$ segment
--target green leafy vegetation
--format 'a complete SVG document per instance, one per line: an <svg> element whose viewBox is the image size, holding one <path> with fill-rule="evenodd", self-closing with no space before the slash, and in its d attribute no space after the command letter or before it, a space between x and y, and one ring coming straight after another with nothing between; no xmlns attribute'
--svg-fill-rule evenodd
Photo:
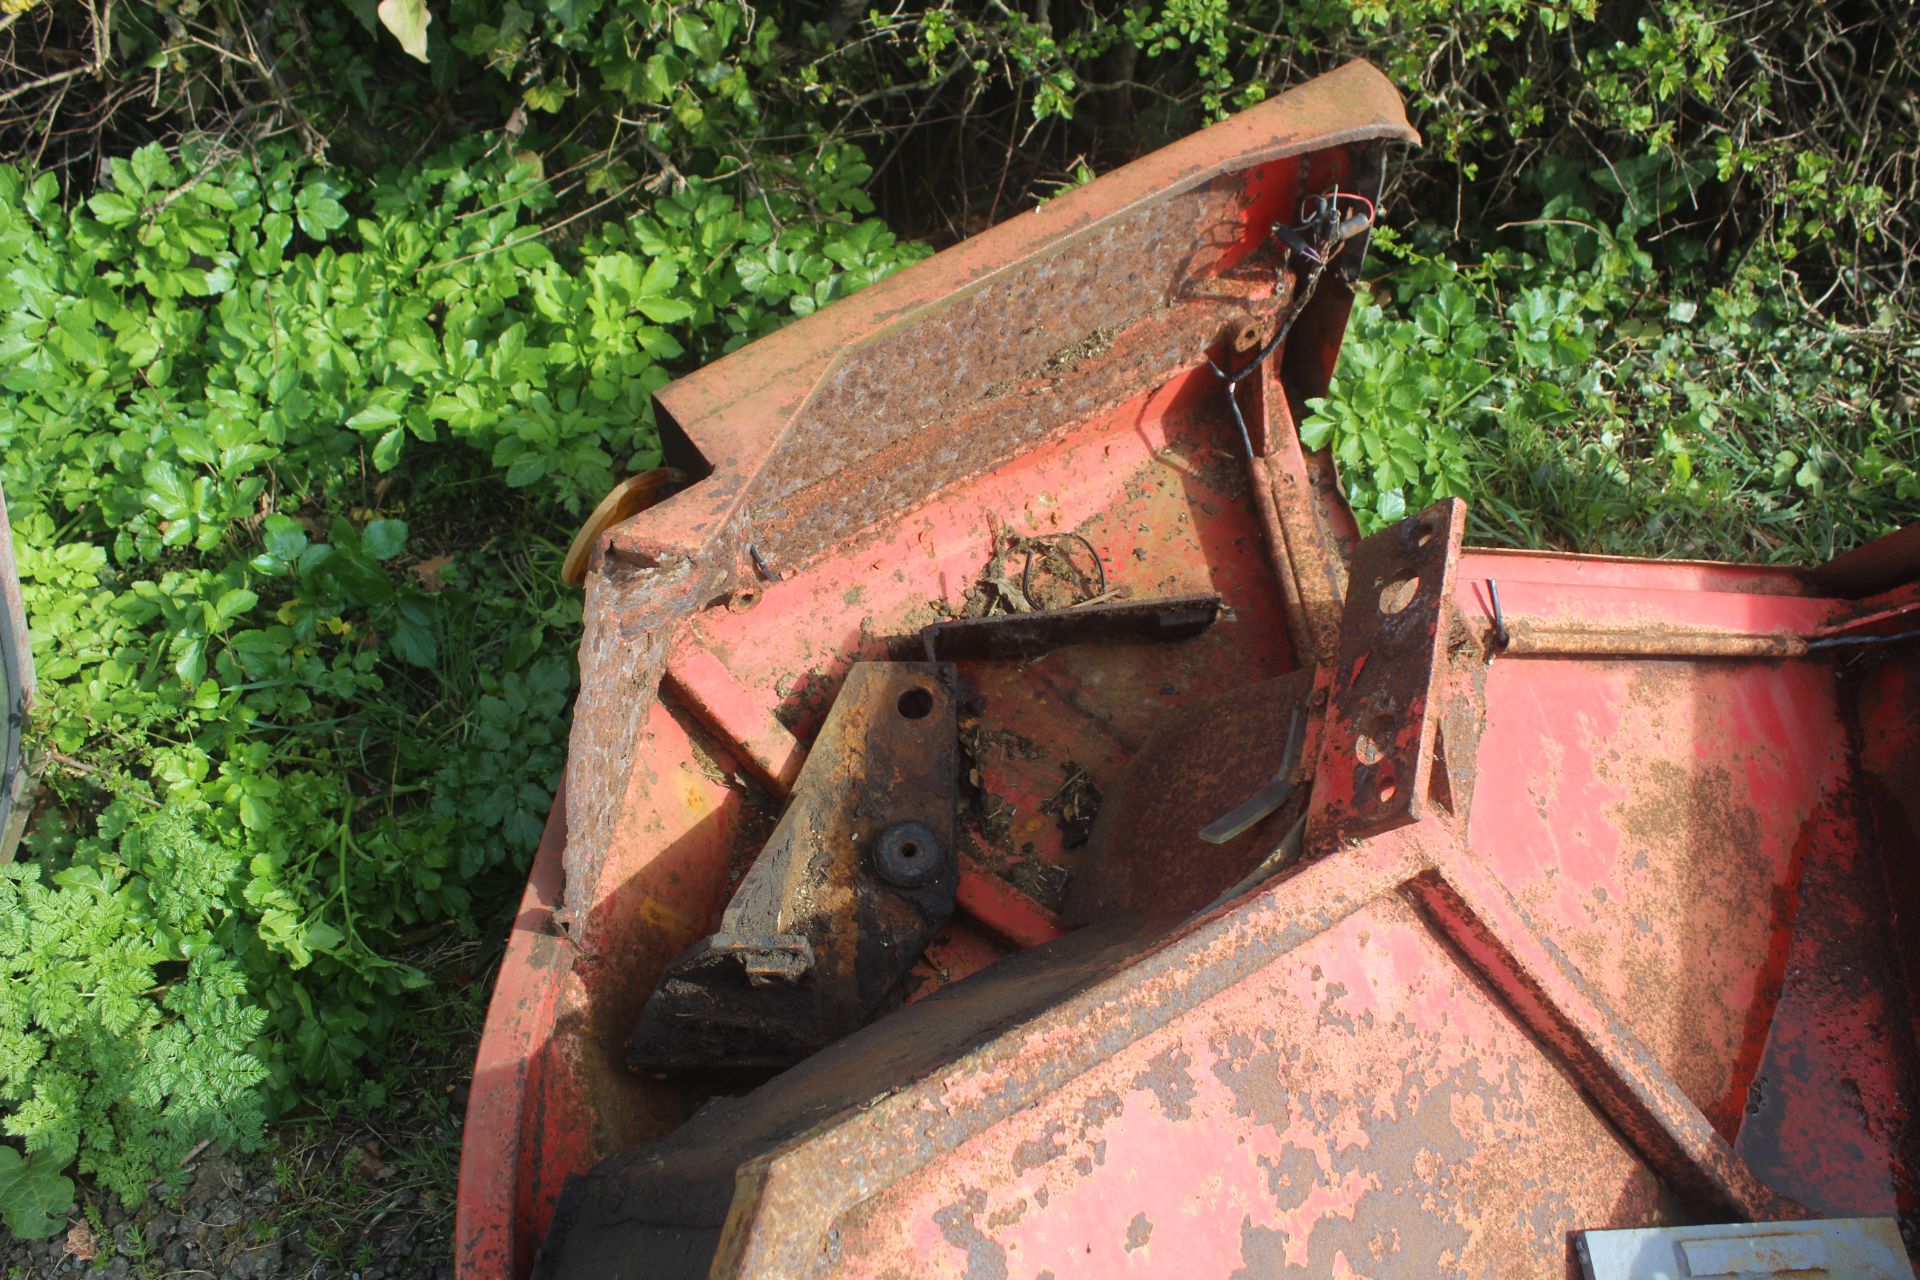
<svg viewBox="0 0 1920 1280"><path fill-rule="evenodd" d="M1908 521L1920 507L1920 425L1911 414L1853 390L1892 382L1901 353L1882 336L1819 323L1759 292L1692 283L1699 293L1680 297L1635 248L1629 232L1547 228L1542 252L1499 252L1463 267L1388 238L1383 299L1357 309L1335 383L1301 427L1306 444L1334 447L1350 500L1369 531L1449 494L1470 498L1476 540L1533 546L1558 545L1604 553L1819 562Z"/></svg>
<svg viewBox="0 0 1920 1280"><path fill-rule="evenodd" d="M246 1146L275 1119L377 1109L408 1084L378 1057L416 1012L476 1005L438 956L482 939L516 895L562 765L579 605L555 580L576 517L617 479L660 458L650 394L669 379L1074 182L1352 56L1371 56L1401 85L1428 147L1396 163L1373 268L1335 383L1302 430L1335 450L1362 522L1379 523L1448 493L1472 500L1477 539L1602 551L1817 561L1913 517L1920 500L1914 401L1920 334L1906 286L1917 248L1920 31L1894 0L1736 7L1716 0L1321 0L852 4L747 6L736 0L337 0L304 6L229 0L3 0L0 13L0 476L11 506L42 690L31 737L45 772L27 850L0 887L0 1214L15 1235L58 1231L80 1182L135 1201L201 1140Z"/></svg>
<svg viewBox="0 0 1920 1280"><path fill-rule="evenodd" d="M49 803L35 821L31 861L0 880L0 1101L30 1170L0 1187L0 1206L24 1223L54 1198L65 1163L130 1201L202 1138L243 1144L308 1095L370 1095L365 1060L428 976L401 958L411 940L467 925L476 903L516 882L544 822L562 759L579 604L555 583L554 538L619 475L658 463L650 400L672 361L706 358L918 255L876 223L774 225L781 203L741 208L700 181L658 199L648 216L595 231L558 257L530 221L551 199L525 163L474 141L363 183L271 147L214 162L150 144L119 160L88 199L63 204L55 176L0 169L0 383L7 395L0 445L42 693L32 732L48 763ZM483 531L517 550L477 546L457 528L476 506L520 513Z"/></svg>

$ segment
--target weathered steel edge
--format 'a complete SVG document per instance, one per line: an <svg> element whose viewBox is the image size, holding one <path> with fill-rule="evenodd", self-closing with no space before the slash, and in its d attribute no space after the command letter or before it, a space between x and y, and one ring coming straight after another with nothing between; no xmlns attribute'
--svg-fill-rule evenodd
<svg viewBox="0 0 1920 1280"><path fill-rule="evenodd" d="M1920 577L1920 522L1916 522L1847 552L1811 572L1811 579L1827 592L1851 597L1867 596L1887 590Z"/></svg>
<svg viewBox="0 0 1920 1280"><path fill-rule="evenodd" d="M1213 178L1302 153L1368 141L1420 142L1389 79L1368 63L1355 61L1146 156L881 281L665 387L655 397L702 450L731 430L770 436L769 424L795 415L821 379L852 350L935 313L1029 261L1070 247L1072 242L1147 203L1184 193ZM1344 127L1319 132L1315 126L1332 117Z"/></svg>
<svg viewBox="0 0 1920 1280"><path fill-rule="evenodd" d="M561 852L566 842L564 780L555 796L492 991L464 1117L456 1210L455 1259L458 1274L467 1280L504 1280L525 1273L533 1242L524 1238L520 1199L529 1176L543 1161L566 1168L583 1159L590 1129L586 1126L543 1125L540 1117L526 1114L528 1100L543 1095L536 1076L547 1067L547 1051L561 994L559 974L570 962L570 948L553 921L562 882ZM578 1150L556 1149L570 1135Z"/></svg>

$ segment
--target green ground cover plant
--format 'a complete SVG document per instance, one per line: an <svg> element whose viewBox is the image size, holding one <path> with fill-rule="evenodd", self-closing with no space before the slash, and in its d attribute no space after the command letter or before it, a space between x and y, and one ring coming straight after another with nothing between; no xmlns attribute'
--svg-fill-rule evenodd
<svg viewBox="0 0 1920 1280"><path fill-rule="evenodd" d="M404 1083L377 1061L411 1010L474 1007L435 959L450 938L482 951L518 890L563 762L579 604L556 580L572 523L615 479L658 460L650 394L673 377L1060 189L1350 56L1370 56L1399 82L1429 145L1398 163L1337 381L1301 429L1334 451L1362 521L1379 524L1449 493L1472 500L1476 539L1602 551L1814 562L1920 515L1919 330L1908 288L1920 171L1920 32L1894 0L1740 8L1710 0L1306 0L857 4L705 0L331 0L306 6L226 0L0 0L0 474L13 516L42 691L31 735L45 774L26 851L0 875L0 1213L15 1235L59 1231L77 1193L140 1199L202 1140L245 1146L291 1115L379 1108Z"/></svg>
<svg viewBox="0 0 1920 1280"><path fill-rule="evenodd" d="M691 350L708 355L918 255L873 222L774 229L779 206L738 209L697 180L655 202L648 216L596 230L561 259L527 229L551 198L521 162L476 140L365 184L272 147L212 164L150 144L121 160L88 199L63 205L55 176L0 169L0 384L8 395L0 442L42 692L34 726L49 790L25 860L0 879L0 1080L13 1181L0 1177L0 1204L17 1234L52 1231L72 1196L69 1168L131 1201L202 1138L244 1143L306 1096L363 1092L367 1053L391 1036L402 999L429 978L400 957L409 940L470 920L477 899L509 890L537 839L561 768L578 604L553 581L553 556L443 550L453 509L503 503L550 539L615 479L658 462L648 395Z"/></svg>

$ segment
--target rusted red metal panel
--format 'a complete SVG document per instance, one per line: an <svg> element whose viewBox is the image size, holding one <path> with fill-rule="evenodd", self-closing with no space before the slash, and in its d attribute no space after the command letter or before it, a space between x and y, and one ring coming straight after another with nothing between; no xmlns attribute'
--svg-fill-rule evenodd
<svg viewBox="0 0 1920 1280"><path fill-rule="evenodd" d="M1917 1226L1913 985L1920 972L1920 667L1904 630L1920 612L1920 582L1881 580L1843 597L1820 575L1763 567L1462 550L1459 503L1360 540L1327 459L1300 449L1291 416L1327 375L1351 296L1330 276L1269 372L1246 383L1250 458L1209 357L1288 313L1259 223L1318 185L1378 172L1373 143L1400 134L1366 74L1354 73L1263 119L1278 141L1191 146L863 296L876 301L729 360L666 398L713 471L678 498L610 533L595 555L573 782L597 778L563 862L549 838L494 1006L472 1113L489 1132L463 1168L462 1275L518 1276L569 1169L540 1276L1109 1274L1566 1275L1571 1232L1694 1219L1894 1214ZM707 933L764 844L853 663L903 656L930 623L991 608L1008 548L1055 538L1100 559L1098 599L1220 598L1219 620L1182 636L955 657L957 912L918 956L892 1011L735 1099L625 1071L623 1044L666 964ZM1306 708L1299 795L1218 844L1201 830L1288 768L1293 707ZM1191 289L1155 271L1101 294L1086 268L1189 236ZM1363 100L1349 148L1314 150L1293 126ZM973 387L926 362L914 339L961 350ZM515 1188L466 1202L466 1185L507 1168Z"/></svg>
<svg viewBox="0 0 1920 1280"><path fill-rule="evenodd" d="M565 1275L629 1241L638 1205L710 1168L704 1204L640 1215L721 1275L887 1274L915 1258L915 1274L1070 1265L1200 1276L1279 1264L1362 1274L1541 1274L1565 1263L1569 1228L1660 1222L1662 1185L1702 1212L1764 1218L1901 1209L1897 1185L1875 1175L1834 1180L1822 1168L1903 1169L1896 1114L1911 1058L1888 1041L1885 1005L1847 1011L1848 1039L1796 1010L1810 991L1779 959L1796 871L1836 841L1864 847L1857 817L1830 802L1847 791L1848 741L1835 666L1670 658L1590 661L1502 658L1485 646L1475 578L1510 559L1449 551L1439 600L1416 590L1403 607L1428 610L1429 698L1477 704L1477 763L1444 704L1433 708L1431 804L1410 825L1339 846L1214 916L1113 940L1088 930L1033 953L1064 993L1008 959L821 1054L715 1125L690 1124L646 1162L611 1167L585 1183L549 1275ZM1835 602L1752 590L1747 575L1710 568L1648 566L1651 605L1590 586L1581 562L1558 584L1537 559L1518 598L1528 615L1602 619L1618 613L1705 630L1823 626ZM1751 1087L1759 1060L1793 1087L1797 1139L1762 1150ZM1795 941L1856 942L1885 931L1884 905L1853 897L1864 916L1799 920ZM1860 1061L1849 1073L1793 1047L1809 1033ZM1802 1130L1824 1122L1851 1142L1830 1156ZM1677 571L1725 590L1661 593L1657 584ZM1865 1083L1852 1102L1817 1086L1820 1074ZM1103 683L1090 667L1063 704L1084 703ZM1310 974L1315 999L1273 980ZM1357 601L1377 610L1386 571ZM1450 549L1458 512L1435 526ZM1447 1065L1473 1062L1492 1087ZM1420 523L1394 536L1417 545Z"/></svg>
<svg viewBox="0 0 1920 1280"><path fill-rule="evenodd" d="M560 886L560 856L565 838L563 794L559 794L550 813L495 982L480 1050L475 1063L463 1129L456 1225L456 1265L461 1276L507 1276L525 1274L565 1176L590 1159L591 1118L561 1102L571 1094L553 1071L549 1053L564 987L556 978L565 971L566 944L552 917Z"/></svg>
<svg viewBox="0 0 1920 1280"><path fill-rule="evenodd" d="M498 1277L522 1272L553 1196L552 1174L672 1126L688 1103L628 1078L612 1052L666 961L706 926L745 832L763 831L802 757L793 730L811 731L825 709L818 696L855 655L880 656L869 641L833 633L852 593L882 588L877 570L848 573L829 602L804 589L786 597L828 624L816 650L789 650L776 675L740 640L684 650L666 704L655 699L683 621L718 597L749 611L759 600L749 543L758 538L790 568L809 544L754 531L798 510L793 459L838 432L833 415L809 409L816 386L820 403L861 408L902 379L885 343L937 315L956 331L1007 332L980 319L1017 298L1048 313L1047 327L1015 343L988 338L987 357L1042 376L1054 400L1023 408L1042 436L1061 433L1111 399L1146 401L1167 361L1260 301L1258 288L1185 303L1177 325L1126 325L1213 268L1230 269L1272 207L1296 197L1303 177L1289 157L1412 138L1396 98L1379 74L1359 65L1091 185L805 320L666 393L664 416L686 434L694 483L659 507L624 523L592 550L565 824L549 829L492 1008L464 1166L460 1256L463 1277ZM973 441L968 456L939 458L919 475L924 493L965 478L1034 437L1002 408L996 427L954 432L932 410L992 411L1033 396L954 399L983 388L977 363L955 381L940 367L922 373L931 435ZM1161 235L1172 254L1157 295L1090 279L1073 261L1128 241L1139 252ZM990 925L1033 941L1053 927L1045 903L963 880ZM1056 359L1068 345L1091 357L1117 325L1116 339L1155 352L1135 377L1112 381L1109 361ZM1222 531L1205 539L1223 572L1259 573L1258 536ZM1161 490L1160 546L1190 535L1192 520L1173 484ZM1215 457L1170 455L1167 463L1139 463L1177 479L1230 474ZM873 422L858 422L833 447L862 441L868 471L895 467ZM844 547L848 525L823 521L808 534L815 549ZM732 764L753 769L769 790L755 796L725 780ZM1251 670L1277 671L1284 643L1245 654ZM951 538L952 599L973 541ZM1058 889L1035 856L1025 889ZM847 516L861 524L885 513L867 496ZM1192 684L1193 672L1171 670L1143 677ZM1084 450L1055 468L1097 469ZM1242 591L1250 621L1271 605ZM994 503L1002 520L1028 517L1016 504ZM952 518L978 520L978 505L966 504ZM1070 478L1037 479L1063 493ZM1215 508L1230 526L1234 502Z"/></svg>
<svg viewBox="0 0 1920 1280"><path fill-rule="evenodd" d="M1821 799L1847 792L1835 668L1659 659L1589 663L1496 658L1485 682L1486 724L1468 834L1445 805L1396 834L1341 849L1207 925L1178 930L1080 998L1052 1006L948 1067L900 1079L913 1108L876 1117L826 1108L807 1142L759 1164L711 1231L721 1274L879 1273L910 1256L929 1274L1014 1259L1036 1267L1094 1255L1104 1267L1200 1274L1287 1259L1314 1269L1374 1265L1394 1274L1496 1274L1495 1255L1528 1275L1563 1259L1565 1227L1657 1222L1656 1180L1711 1211L1764 1218L1800 1214L1804 1185L1821 1186L1834 1213L1899 1209L1899 1184L1870 1172L1898 1164L1897 1100L1911 1095L1883 1005L1842 1013L1853 1040L1798 1013L1779 955L1785 869L1864 843L1855 817ZM1299 1162L1300 1183L1266 1177L1239 1191L1226 1171L1255 1144L1254 1169L1271 1174L1293 1147L1259 1148L1260 1125L1232 1108L1228 1077L1299 1106L1283 1132L1316 1147L1339 1133L1379 1186L1425 1188L1413 1203L1340 1182L1338 1163ZM1766 1108L1747 1104L1754 1062L1764 1050L1808 1116L1779 1121L1851 1136L1831 1159L1848 1161L1852 1179L1828 1177L1812 1135L1760 1151ZM1831 602L1734 591L1735 600L1669 601L1669 611L1698 625L1806 625L1831 613ZM1291 1015L1322 1006L1253 981L1298 953L1343 990L1311 1029L1291 1027ZM1366 1005L1355 1044L1341 1044L1348 991L1441 992L1435 1044L1404 1005ZM1447 1200L1431 1183L1440 1167L1537 1215L1531 1225ZM1824 912L1816 936L1837 944L1875 934L1870 898L1851 895L1862 920ZM1440 1071L1450 1051L1502 1068L1491 1100ZM1319 921L1283 943L1246 923L1269 910ZM1806 1063L1791 1037L1811 1033L1858 1064ZM899 1068L879 1037L855 1037L829 1069L871 1056ZM913 1164L879 1136L932 1124ZM1821 1099L1818 1079L1866 1081L1867 1100ZM1223 1212L1244 1214L1241 1232L1182 1238ZM1538 832L1511 812L1521 805L1573 819ZM1365 1046L1390 1010L1392 1069ZM1416 1101L1443 1097L1454 1128L1431 1129ZM1350 971L1378 937L1393 939L1380 970ZM1453 594L1467 615L1467 572L1501 558L1465 557ZM807 1105L778 1087L760 1105L785 1115ZM1570 1184L1564 1169L1577 1148L1592 1182ZM1572 610L1541 583L1524 603ZM1168 1027L1206 1018L1211 1034L1181 1039ZM1498 994L1487 1020L1472 1013L1481 984ZM1345 1090L1358 1079L1382 1086L1363 1104ZM1577 1191L1543 1208L1540 1185ZM1205 994L1167 982L1171 972L1193 975ZM926 1023L899 1022L890 1037L923 1035ZM951 1131L956 1099L975 1127ZM1768 1160L1764 1178L1740 1154L1751 1149ZM1620 1151L1618 1166L1591 1159L1599 1148Z"/></svg>
<svg viewBox="0 0 1920 1280"><path fill-rule="evenodd" d="M1414 139L1396 95L1377 70L1355 63L1114 172L803 320L661 392L661 405L713 472L656 508L612 530L589 572L582 677L570 753L568 876L563 917L594 896L611 850L637 836L622 808L628 767L661 666L680 620L754 576L750 544L782 574L874 521L1036 445L1190 364L1247 302L1244 294L1208 293L1200 284L1231 272L1277 214L1305 193L1307 175L1292 158L1313 151L1325 173L1337 174L1354 148ZM573 919L581 944L596 945L583 919ZM1025 329L1009 323L1014 314L1035 318Z"/></svg>
<svg viewBox="0 0 1920 1280"><path fill-rule="evenodd" d="M1563 1241L1528 1218L1540 1184L1551 1181L1555 1211L1599 1223L1657 1217L1658 1185L1598 1114L1397 895L1384 895L1220 993L1175 1015L1035 1101L1016 1124L1000 1124L831 1219L845 1263L823 1269L833 1275L1185 1275L1375 1274L1383 1263L1400 1275L1543 1275L1563 1268ZM799 1275L800 1255L743 1247L722 1275ZM920 1093L913 1120L972 1103L958 1079L944 1086L958 1096ZM768 1182L791 1187L803 1173L776 1165ZM822 1184L847 1186L846 1169L832 1168Z"/></svg>

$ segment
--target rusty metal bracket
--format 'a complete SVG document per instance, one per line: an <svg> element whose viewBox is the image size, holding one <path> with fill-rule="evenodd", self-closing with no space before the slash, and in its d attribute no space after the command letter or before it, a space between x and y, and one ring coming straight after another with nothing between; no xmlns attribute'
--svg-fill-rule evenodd
<svg viewBox="0 0 1920 1280"><path fill-rule="evenodd" d="M1428 797L1448 670L1446 654L1454 626L1453 581L1464 529L1465 503L1450 498L1359 542L1352 562L1307 832L1307 849L1317 856L1346 840L1375 834L1420 820Z"/></svg>
<svg viewBox="0 0 1920 1280"><path fill-rule="evenodd" d="M898 999L900 981L935 932L952 916L959 875L954 841L958 776L954 670L948 663L854 663L795 783L792 801L723 913L719 930L675 960L647 1004L628 1046L629 1066L649 1071L767 1070L787 1067L869 1021Z"/></svg>
<svg viewBox="0 0 1920 1280"><path fill-rule="evenodd" d="M1213 592L943 621L923 628L920 635L928 660L941 660L1030 657L1067 645L1102 642L1151 642L1187 639L1205 632L1221 616L1222 598Z"/></svg>

